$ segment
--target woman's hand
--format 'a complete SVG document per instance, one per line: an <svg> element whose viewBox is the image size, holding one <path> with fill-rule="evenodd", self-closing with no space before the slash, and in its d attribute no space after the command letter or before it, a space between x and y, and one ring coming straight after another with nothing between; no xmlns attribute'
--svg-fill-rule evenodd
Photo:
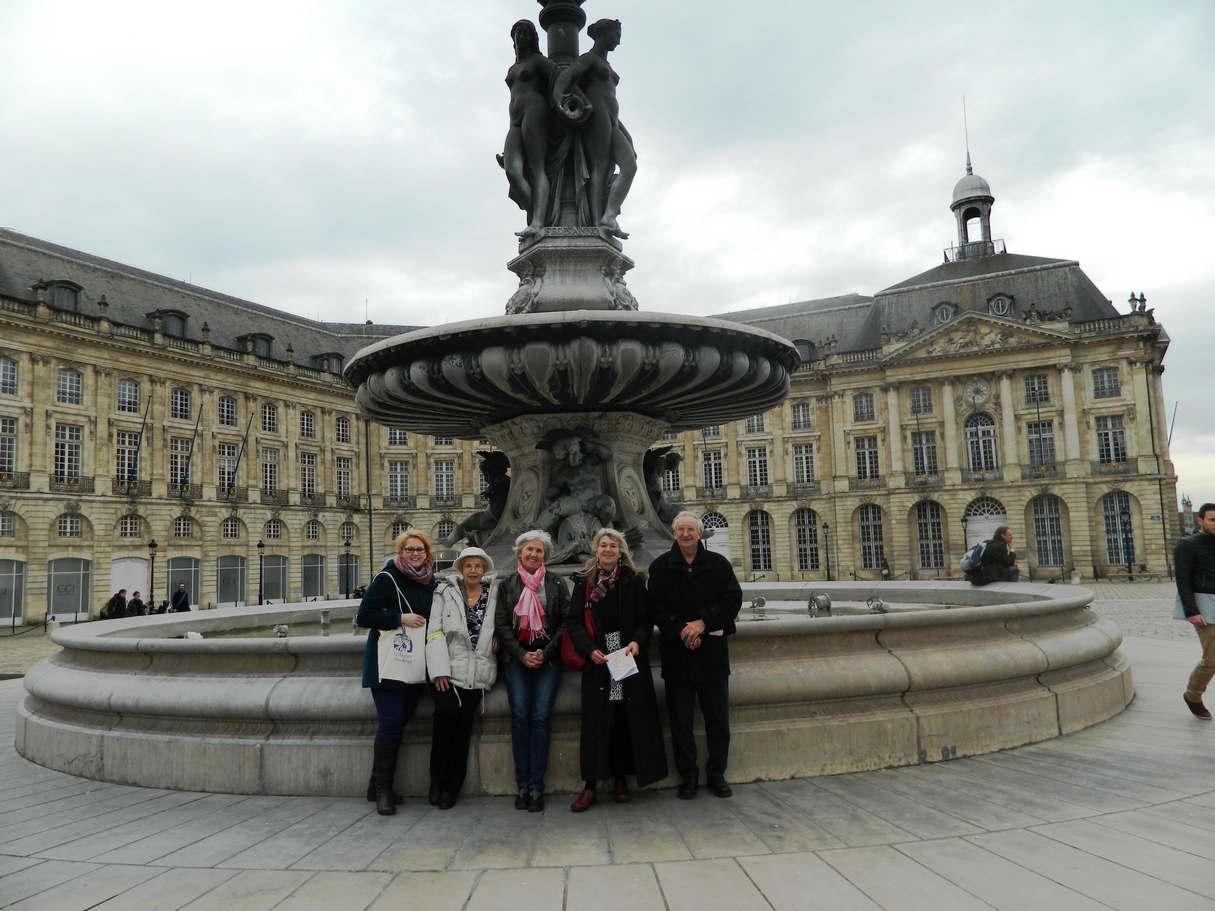
<svg viewBox="0 0 1215 911"><path fill-rule="evenodd" d="M543 651L535 650L537 651L530 651L525 653L523 660L525 666L533 669L542 667L544 663Z"/></svg>
<svg viewBox="0 0 1215 911"><path fill-rule="evenodd" d="M639 655L640 648L638 643L636 641L632 641L624 649L627 655L635 657Z"/></svg>
<svg viewBox="0 0 1215 911"><path fill-rule="evenodd" d="M440 692L446 692L450 685L450 678L447 676L443 676L432 679L436 690Z"/></svg>
<svg viewBox="0 0 1215 911"><path fill-rule="evenodd" d="M497 653L499 649L499 641L495 636L492 641L491 650L493 654Z"/></svg>
<svg viewBox="0 0 1215 911"><path fill-rule="evenodd" d="M426 618L417 613L406 613L402 615L402 627L421 628L426 625Z"/></svg>
<svg viewBox="0 0 1215 911"><path fill-rule="evenodd" d="M601 650L595 649L590 655L590 660L596 664L602 665L607 663L607 658Z"/></svg>

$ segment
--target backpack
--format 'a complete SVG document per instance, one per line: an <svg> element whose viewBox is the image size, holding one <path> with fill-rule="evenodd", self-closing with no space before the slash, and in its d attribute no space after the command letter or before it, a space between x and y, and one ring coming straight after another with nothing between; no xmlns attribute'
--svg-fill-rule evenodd
<svg viewBox="0 0 1215 911"><path fill-rule="evenodd" d="M967 574L976 573L981 569L982 561L985 551L988 542L984 541L978 543L970 548L962 557L959 564L962 571Z"/></svg>
<svg viewBox="0 0 1215 911"><path fill-rule="evenodd" d="M119 596L115 595L102 607L99 616L102 620L113 619L115 615L116 603Z"/></svg>

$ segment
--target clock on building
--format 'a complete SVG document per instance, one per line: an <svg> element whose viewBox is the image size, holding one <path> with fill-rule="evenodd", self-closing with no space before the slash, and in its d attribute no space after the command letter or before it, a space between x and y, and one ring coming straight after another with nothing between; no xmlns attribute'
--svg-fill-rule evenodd
<svg viewBox="0 0 1215 911"><path fill-rule="evenodd" d="M984 402L988 398L989 392L987 384L981 380L975 379L968 383L965 390L965 396L968 401L977 404Z"/></svg>

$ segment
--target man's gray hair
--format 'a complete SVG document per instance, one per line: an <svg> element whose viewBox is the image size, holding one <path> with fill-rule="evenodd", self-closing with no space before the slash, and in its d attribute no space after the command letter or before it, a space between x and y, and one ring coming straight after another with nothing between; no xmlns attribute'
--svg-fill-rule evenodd
<svg viewBox="0 0 1215 911"><path fill-rule="evenodd" d="M551 552L553 545L552 539L548 533L539 529L530 529L523 532L515 539L514 546L514 553L517 559L520 555L523 547L528 541L537 540L544 544L546 561Z"/></svg>
<svg viewBox="0 0 1215 911"><path fill-rule="evenodd" d="M673 519L670 527L673 532L675 527L679 524L680 520L686 518L693 520L696 524L698 531L703 533L705 529L703 521L699 516L689 511L681 511Z"/></svg>

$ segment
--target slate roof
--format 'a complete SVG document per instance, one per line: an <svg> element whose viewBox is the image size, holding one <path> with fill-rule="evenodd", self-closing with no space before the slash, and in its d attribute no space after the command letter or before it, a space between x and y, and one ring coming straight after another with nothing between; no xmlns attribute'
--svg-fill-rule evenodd
<svg viewBox="0 0 1215 911"><path fill-rule="evenodd" d="M6 229L0 229L0 295L31 303L37 300L33 286L39 282L69 281L80 286L77 312L94 317L100 316L98 301L104 296L108 305L107 318L113 322L150 330L154 327L150 314L159 310L179 311L188 317L185 338L201 342L204 322L209 326L211 345L244 351L240 337L264 333L274 338L270 357L287 361L286 347L291 344L295 363L313 367L312 359L318 355L338 353L346 359L371 342L412 330L419 327L350 323L331 323L312 320L34 238Z"/></svg>
<svg viewBox="0 0 1215 911"><path fill-rule="evenodd" d="M792 303L784 305L718 314L714 318L750 325L765 329L790 340L807 339L819 347L834 335L841 350L848 350L846 343L859 335L873 303L873 297L852 293L845 295Z"/></svg>

